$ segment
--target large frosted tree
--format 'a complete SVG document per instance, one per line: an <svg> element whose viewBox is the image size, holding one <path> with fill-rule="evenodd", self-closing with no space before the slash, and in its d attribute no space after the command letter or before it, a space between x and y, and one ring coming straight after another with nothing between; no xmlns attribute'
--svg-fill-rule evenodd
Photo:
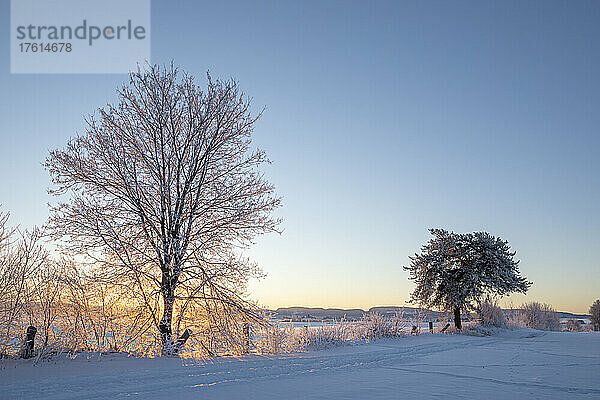
<svg viewBox="0 0 600 400"><path fill-rule="evenodd" d="M274 195L274 188L264 177L258 168L268 161L263 151L251 148L251 135L258 116L252 115L249 101L234 82L209 79L205 90L195 84L193 77L172 66L148 66L130 74L128 82L117 91L118 101L98 109L97 115L88 118L85 132L71 139L65 148L52 151L45 163L56 188L53 192L68 200L53 208L50 223L54 236L61 239L71 251L94 261L105 278L131 290L149 311L160 334L163 353L176 352L182 341L176 339L172 328L178 329L184 313L195 303L203 303L210 312L230 313L244 312L248 305L244 298L245 281L259 271L255 266L239 256L238 248L250 244L255 236L276 230L278 221L270 216L281 200ZM174 309L178 314L178 321L174 321Z"/></svg>
<svg viewBox="0 0 600 400"><path fill-rule="evenodd" d="M459 234L441 229L430 229L433 238L421 248L421 252L410 257L411 264L402 268L410 272L410 279L415 281L416 287L411 296L411 300L424 306L438 308L454 312L455 327L461 329L461 310L468 310L474 302L481 301L485 295L493 295L502 296L512 292L526 293L532 283L520 276L518 265L519 261L514 258L516 253L512 251L507 241L484 232Z"/></svg>

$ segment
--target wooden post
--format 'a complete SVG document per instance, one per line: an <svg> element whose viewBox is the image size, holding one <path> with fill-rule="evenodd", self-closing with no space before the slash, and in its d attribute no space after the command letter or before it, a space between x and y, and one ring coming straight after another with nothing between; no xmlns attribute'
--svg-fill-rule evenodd
<svg viewBox="0 0 600 400"><path fill-rule="evenodd" d="M430 333L433 333L433 322L431 321L429 321L429 329Z"/></svg>
<svg viewBox="0 0 600 400"><path fill-rule="evenodd" d="M250 350L250 324L248 323L244 323L243 328L243 332L245 343L244 350L244 354L249 354Z"/></svg>
<svg viewBox="0 0 600 400"><path fill-rule="evenodd" d="M190 329L186 329L182 335L178 338L175 344L175 353L178 353L181 347L183 347L183 346L189 337L191 333L191 331Z"/></svg>
<svg viewBox="0 0 600 400"><path fill-rule="evenodd" d="M35 338L37 330L34 326L29 326L26 331L26 337L22 345L20 353L20 357L25 359L33 357L34 352L34 346Z"/></svg>

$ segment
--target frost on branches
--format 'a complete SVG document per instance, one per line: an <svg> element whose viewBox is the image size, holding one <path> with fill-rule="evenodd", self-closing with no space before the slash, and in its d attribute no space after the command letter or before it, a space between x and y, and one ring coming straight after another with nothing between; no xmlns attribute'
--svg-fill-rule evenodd
<svg viewBox="0 0 600 400"><path fill-rule="evenodd" d="M255 265L240 257L236 250L252 243L256 235L276 231L277 222L270 214L281 202L259 168L268 161L263 151L251 148L251 135L258 116L251 114L249 101L234 81L209 80L206 89L199 89L192 76L171 67L151 66L130 74L128 82L117 92L118 102L99 109L97 115L88 118L86 131L68 142L66 148L52 151L45 164L56 187L55 193L71 198L53 209L50 224L54 237L61 240L79 259L92 260L99 278L130 291L127 303L159 331L163 353L175 354L188 336L174 336L184 327L192 326L193 338L198 332L232 332L244 319L252 317L251 304L244 298L247 279L261 273Z"/></svg>
<svg viewBox="0 0 600 400"><path fill-rule="evenodd" d="M474 302L480 302L486 296L502 296L512 292L526 293L532 283L520 276L518 267L519 261L514 259L516 253L510 249L507 241L484 232L478 232L459 234L441 229L430 229L433 238L421 248L421 253L410 258L411 264L402 268L410 272L410 279L415 281L416 287L411 296L411 300L427 307L435 307L454 311L455 326L461 330L460 311L469 309Z"/></svg>

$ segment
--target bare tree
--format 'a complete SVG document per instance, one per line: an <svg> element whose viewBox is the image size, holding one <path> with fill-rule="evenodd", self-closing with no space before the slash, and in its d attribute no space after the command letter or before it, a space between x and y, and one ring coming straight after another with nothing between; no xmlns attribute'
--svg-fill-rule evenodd
<svg viewBox="0 0 600 400"><path fill-rule="evenodd" d="M150 313L160 334L163 354L177 352L179 344L173 334L174 310L184 314L189 304L206 302L248 316L249 303L244 298L244 284L249 277L260 273L258 268L239 256L236 249L249 245L255 236L276 230L278 221L270 215L281 202L274 194L274 188L264 177L259 167L268 161L263 151L251 149L251 134L258 116L252 116L249 101L239 89L237 82L208 79L207 90L201 90L190 75L172 66L162 67L154 65L130 74L128 83L117 91L118 103L100 108L97 115L86 118L87 127L84 133L70 140L64 149L51 151L45 165L56 187L51 193L69 195L70 199L53 208L49 224L53 236L63 242L69 250L93 260L113 283L129 288Z"/></svg>
<svg viewBox="0 0 600 400"><path fill-rule="evenodd" d="M35 288L32 279L40 269L48 260L48 255L40 243L41 235L39 229L23 230L8 227L9 213L0 212L0 354L9 352L10 343L22 336L23 332L17 331L21 326L22 319L35 304L34 294Z"/></svg>
<svg viewBox="0 0 600 400"><path fill-rule="evenodd" d="M63 267L61 263L53 260L48 256L39 265L33 273L30 280L31 286L29 296L29 300L26 311L29 318L29 324L37 327L42 340L41 344L42 348L46 348L51 342L52 328L51 328L57 319L61 308L61 298L63 282Z"/></svg>

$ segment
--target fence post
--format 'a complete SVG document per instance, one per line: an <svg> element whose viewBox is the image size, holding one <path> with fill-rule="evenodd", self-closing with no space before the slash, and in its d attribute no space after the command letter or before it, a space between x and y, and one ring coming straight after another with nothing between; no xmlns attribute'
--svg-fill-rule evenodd
<svg viewBox="0 0 600 400"><path fill-rule="evenodd" d="M429 321L429 329L430 333L433 333L433 322L431 321Z"/></svg>
<svg viewBox="0 0 600 400"><path fill-rule="evenodd" d="M34 343L37 330L34 326L29 326L26 331L26 337L22 345L20 353L20 357L26 359L32 357L34 352Z"/></svg>
<svg viewBox="0 0 600 400"><path fill-rule="evenodd" d="M175 349L175 353L179 353L179 350L183 347L190 336L191 332L192 333L190 329L186 329L184 332L176 341L174 351Z"/></svg>

